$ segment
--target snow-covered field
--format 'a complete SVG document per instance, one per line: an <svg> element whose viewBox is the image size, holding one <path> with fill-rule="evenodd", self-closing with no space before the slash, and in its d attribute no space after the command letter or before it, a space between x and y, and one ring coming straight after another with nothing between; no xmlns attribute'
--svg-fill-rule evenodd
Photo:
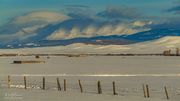
<svg viewBox="0 0 180 101"><path fill-rule="evenodd" d="M180 57L154 56L99 56L77 57L67 57L61 56L57 57L53 56L48 59L46 57L42 57L38 60L43 60L47 63L33 64L12 64L13 60L37 60L33 57L26 56L22 57L19 56L15 57L0 57L0 78L1 82L0 93L0 101L122 101L166 101L165 93L163 87L167 86L170 98L170 101L179 101L180 97ZM67 79L67 91L57 91L56 77L59 77L62 88L63 86L63 79ZM142 84L148 84L150 88L150 98L144 98L143 95ZM101 82L103 94L97 94L97 81L100 80ZM112 93L112 81L116 81L116 92L119 94L115 96ZM11 85L11 89L7 88L7 75L11 75L12 84ZM27 85L28 89L26 90L23 89L23 77L25 74L27 77ZM80 79L83 85L84 93L81 94L79 88L77 80ZM46 80L46 89L44 92L42 89L42 77L45 76Z"/></svg>
<svg viewBox="0 0 180 101"><path fill-rule="evenodd" d="M37 59L31 56L18 56L14 57L0 57L0 78L1 82L0 95L0 101L68 101L120 101L118 100L127 101L165 101L166 99L165 93L163 89L166 85L169 93L170 100L175 101L179 101L180 97L180 57L156 56L96 56L80 57L50 56L50 58L44 57ZM12 49L1 49L0 54L8 53L23 54L48 54L71 53L78 53L82 54L91 53L105 53L103 54L112 53L120 53L118 54L127 53L135 53L139 54L148 53L161 53L167 49L172 49L172 52L175 53L175 49L180 46L179 37L166 37L157 40L146 42L129 45L109 45L105 46L101 45L87 45L78 43L66 46L60 46L46 47L34 48ZM63 79L67 79L67 92L62 92L57 91L56 77L58 77L60 78L60 82L63 88ZM42 60L46 63L34 64L12 64L14 60ZM148 84L150 88L150 98L144 98L143 95L142 84ZM100 80L102 85L103 94L98 96L97 91L97 81ZM112 93L112 81L115 81L118 95L114 96ZM82 94L80 93L77 81L79 78L82 82L84 93ZM7 76L10 75L12 80L11 89L7 89ZM23 79L24 74L27 76L27 84L28 90L24 90ZM44 92L42 89L42 79L43 75L46 79L46 89Z"/></svg>

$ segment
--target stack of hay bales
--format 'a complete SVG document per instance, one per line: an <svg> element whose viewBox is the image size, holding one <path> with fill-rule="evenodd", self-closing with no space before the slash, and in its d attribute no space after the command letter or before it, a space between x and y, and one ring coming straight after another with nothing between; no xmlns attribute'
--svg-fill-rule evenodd
<svg viewBox="0 0 180 101"><path fill-rule="evenodd" d="M32 60L20 61L16 61L16 60L12 62L15 64L21 64L34 63L45 63L45 61L36 61Z"/></svg>

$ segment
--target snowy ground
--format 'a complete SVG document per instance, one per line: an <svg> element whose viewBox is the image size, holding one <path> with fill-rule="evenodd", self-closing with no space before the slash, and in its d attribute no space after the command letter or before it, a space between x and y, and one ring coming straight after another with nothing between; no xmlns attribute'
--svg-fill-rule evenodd
<svg viewBox="0 0 180 101"><path fill-rule="evenodd" d="M12 64L13 60L35 60L35 57L21 57L19 56L15 57L0 57L0 78L1 82L0 93L0 101L121 101L166 101L166 98L163 87L167 86L170 98L170 101L179 101L180 97L180 57L148 56L126 56L128 57L122 56L100 56L78 57L66 57L62 56L58 57L51 57L48 60L46 57L42 57L38 60L45 60L47 63L33 64ZM60 91L62 92L57 91L56 82L56 77L60 77L60 82L63 88L63 79L67 79L67 92ZM143 97L142 84L148 84L150 88L150 95L151 97L147 99ZM101 82L103 92L102 96L97 94L97 81L100 80ZM28 90L23 90L23 75L27 75L27 80ZM114 96L112 93L112 81L115 81L118 95ZM7 75L11 75L12 82L11 89L7 89ZM77 81L80 78L83 86L84 93L80 93ZM46 80L46 89L44 92L42 89L42 76L45 76Z"/></svg>

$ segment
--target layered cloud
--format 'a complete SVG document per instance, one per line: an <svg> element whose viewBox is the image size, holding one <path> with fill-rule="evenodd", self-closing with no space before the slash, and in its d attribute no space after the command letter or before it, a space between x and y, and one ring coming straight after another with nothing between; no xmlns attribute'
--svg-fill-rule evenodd
<svg viewBox="0 0 180 101"><path fill-rule="evenodd" d="M166 11L170 12L173 12L175 14L180 14L180 1L178 2L176 2L176 6L172 7Z"/></svg>
<svg viewBox="0 0 180 101"><path fill-rule="evenodd" d="M105 10L99 13L93 13L88 6L84 6L66 5L67 9L66 9L65 13L53 12L42 11L32 12L13 18L10 22L0 28L0 38L3 42L18 41L24 41L28 40L32 41L43 40L61 40L82 37L107 36L110 35L126 35L133 34L138 32L150 30L150 29L151 28L147 26L152 24L152 21L145 21L137 18L141 16L141 14L139 14L137 10L131 8L125 7L109 7Z"/></svg>
<svg viewBox="0 0 180 101"><path fill-rule="evenodd" d="M39 12L34 12L28 13L24 15L17 17L16 17L12 23L19 24L24 24L36 22L52 23L54 23L61 22L70 18L69 16L59 13L53 12L41 11Z"/></svg>
<svg viewBox="0 0 180 101"><path fill-rule="evenodd" d="M94 16L95 18L94 13L89 6L79 5L65 5L66 9L65 7L65 13L66 11L67 15L73 18L82 19L94 18Z"/></svg>
<svg viewBox="0 0 180 101"><path fill-rule="evenodd" d="M82 29L77 26L75 26L70 29L61 28L57 30L47 37L48 40L58 40L75 38L80 37L89 37L100 36L117 35L127 35L132 34L143 31L149 30L151 29L144 27L147 25L152 24L152 22L148 21L133 21L135 22L127 23L123 23L121 22L117 24L110 24L110 23L98 26L92 25L87 25L86 27L82 28Z"/></svg>
<svg viewBox="0 0 180 101"><path fill-rule="evenodd" d="M168 10L170 12L174 12L176 14L180 14L180 5L175 7L174 7Z"/></svg>
<svg viewBox="0 0 180 101"><path fill-rule="evenodd" d="M49 24L59 23L64 21L70 19L70 17L66 15L60 13L52 12L40 11L38 12L31 12L14 18L9 22L5 25L0 28L0 40L4 42L6 42L14 40L24 40L29 37L34 36L39 33L36 33L37 30L44 27Z"/></svg>
<svg viewBox="0 0 180 101"><path fill-rule="evenodd" d="M110 7L109 7L105 10L97 14L99 16L104 17L110 19L134 19L140 17L141 15L135 8L123 7L124 6L120 7L116 7L112 6Z"/></svg>

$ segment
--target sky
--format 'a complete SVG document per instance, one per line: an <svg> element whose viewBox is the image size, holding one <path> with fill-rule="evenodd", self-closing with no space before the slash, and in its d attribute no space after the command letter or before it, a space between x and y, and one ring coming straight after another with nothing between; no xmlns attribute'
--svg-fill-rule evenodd
<svg viewBox="0 0 180 101"><path fill-rule="evenodd" d="M53 40L68 39L80 37L106 36L109 35L127 35L149 30L156 28L168 28L177 27L177 24L179 24L180 14L180 0L0 0L0 38L1 42L4 41L20 40L21 41L23 40L38 39L34 37L40 37L47 40ZM8 29L11 28L11 30Z"/></svg>
<svg viewBox="0 0 180 101"><path fill-rule="evenodd" d="M0 0L0 18L1 24L6 22L10 19L14 17L28 12L41 10L52 11L62 12L66 7L68 5L72 5L87 6L95 12L101 11L102 10L109 6L125 6L134 8L145 15L152 16L158 16L162 17L166 16L169 17L174 16L178 16L173 14L165 12L165 10L166 10L177 5L178 0Z"/></svg>

